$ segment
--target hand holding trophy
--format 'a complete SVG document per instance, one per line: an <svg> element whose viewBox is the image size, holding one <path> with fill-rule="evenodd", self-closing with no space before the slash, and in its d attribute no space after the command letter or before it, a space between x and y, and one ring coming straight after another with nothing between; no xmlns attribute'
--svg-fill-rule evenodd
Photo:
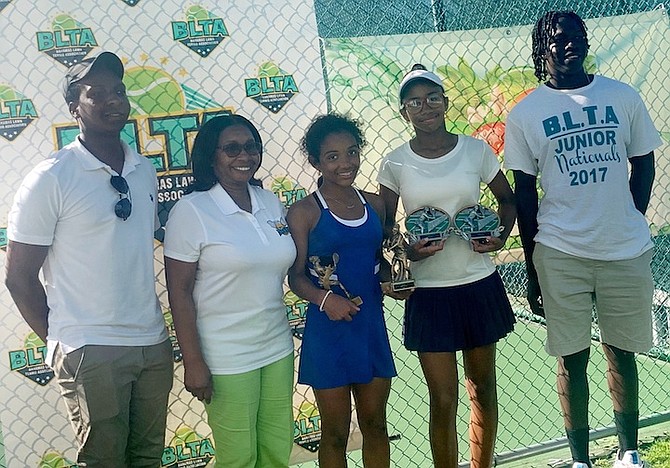
<svg viewBox="0 0 670 468"><path fill-rule="evenodd" d="M309 261L311 264L310 272L318 278L319 285L326 291L331 291L331 286L339 286L349 300L357 306L360 306L363 302L360 296L352 297L343 284L339 280L336 274L337 264L339 260L339 253L333 253L331 257L325 256L310 256Z"/></svg>
<svg viewBox="0 0 670 468"><path fill-rule="evenodd" d="M391 236L384 241L384 249L391 253L391 290L394 292L400 292L414 289L415 283L411 276L409 265L409 261L407 256L405 239L398 224L395 224L392 231Z"/></svg>

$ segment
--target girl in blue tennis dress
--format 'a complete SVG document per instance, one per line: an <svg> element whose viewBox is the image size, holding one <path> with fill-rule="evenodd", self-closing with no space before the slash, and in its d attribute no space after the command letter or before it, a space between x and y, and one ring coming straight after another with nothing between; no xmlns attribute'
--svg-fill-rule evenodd
<svg viewBox="0 0 670 468"><path fill-rule="evenodd" d="M338 217L330 210L322 194L318 190L312 194L321 211L319 221L309 235L308 246L308 266L312 282L319 288L319 279L315 272L315 267L310 259L317 255L325 265L325 258L331 262L334 253L339 254L335 275L352 297L361 297L362 303L351 321L333 321L324 313L319 311L319 305L311 303L308 310L299 368L299 383L310 385L315 389L327 389L355 383L366 384L374 377L392 377L396 375L382 310L382 294L377 273L380 266L377 254L382 241L382 227L378 216L359 191L355 191L364 207L364 216L355 220L346 220ZM339 285L331 286L334 293L347 298L346 293Z"/></svg>
<svg viewBox="0 0 670 468"><path fill-rule="evenodd" d="M302 148L311 164L321 173L319 188L312 194L291 206L288 215L288 222L297 250L296 261L289 271L289 283L294 293L310 302L302 344L298 382L313 387L321 418L320 466L346 466L346 447L351 421L351 393L356 403L357 416L363 439L363 460L375 460L376 466L390 466L390 453L386 423L386 406L392 377L396 375L384 319L379 275L381 259L384 273L389 272L381 254L383 217L383 203L377 195L359 191L352 186L360 164L360 151L365 142L357 123L342 116L330 114L315 118L302 141Z"/></svg>

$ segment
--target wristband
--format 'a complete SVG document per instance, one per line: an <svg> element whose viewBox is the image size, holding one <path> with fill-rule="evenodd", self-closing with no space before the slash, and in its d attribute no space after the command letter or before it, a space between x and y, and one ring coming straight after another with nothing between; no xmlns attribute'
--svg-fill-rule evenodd
<svg viewBox="0 0 670 468"><path fill-rule="evenodd" d="M324 313L324 309L325 303L330 294L332 294L332 290L327 290L323 297L319 306L319 310Z"/></svg>

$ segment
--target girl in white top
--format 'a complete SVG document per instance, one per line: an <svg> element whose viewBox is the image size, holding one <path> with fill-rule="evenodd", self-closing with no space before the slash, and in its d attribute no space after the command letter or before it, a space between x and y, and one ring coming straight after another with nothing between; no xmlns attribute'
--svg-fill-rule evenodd
<svg viewBox="0 0 670 468"><path fill-rule="evenodd" d="M461 209L477 204L480 198L480 183L486 183L498 201L501 224L505 227L502 235L469 242L455 235L437 242L421 240L407 247L416 289L406 302L404 333L405 346L418 354L430 394L430 439L435 468L456 467L458 462L456 419L458 399L456 351L463 351L466 384L471 402L470 435L471 467L491 467L497 426L497 405L495 359L496 342L513 330L514 317L501 280L488 254L503 247L516 216L513 194L491 149L483 141L447 132L445 118L448 103L440 78L419 64L400 83L401 116L414 126L415 137L386 156L382 162L378 178L386 210L387 230L394 224L399 198L407 214L426 205L440 208L452 216Z"/></svg>
<svg viewBox="0 0 670 468"><path fill-rule="evenodd" d="M164 247L168 294L176 332L183 355L185 388L204 403L215 442L217 467L286 467L291 453L293 429L292 400L293 378L293 345L283 300L283 281L297 253L284 217L285 208L274 194L261 188L253 177L260 166L262 150L261 138L253 124L241 116L230 115L213 118L201 128L195 140L192 154L194 181L191 192L178 201L171 211L167 225Z"/></svg>

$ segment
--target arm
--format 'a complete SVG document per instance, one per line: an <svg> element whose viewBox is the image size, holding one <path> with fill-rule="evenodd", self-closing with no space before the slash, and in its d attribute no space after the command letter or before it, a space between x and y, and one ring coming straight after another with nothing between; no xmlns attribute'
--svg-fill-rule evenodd
<svg viewBox="0 0 670 468"><path fill-rule="evenodd" d="M535 268L532 260L535 244L534 238L538 231L537 215L538 211L538 204L537 181L536 177L516 170L513 172L515 182L517 215L518 217L518 225L525 257L526 269L528 277L528 289L527 296L532 312L537 315L544 316L544 312L541 301L541 293Z"/></svg>
<svg viewBox="0 0 670 468"><path fill-rule="evenodd" d="M165 257L165 270L169 304L171 309L176 335L182 351L184 368L184 380L185 388L199 400L210 403L212 394L212 383L210 371L202 355L196 324L197 313L193 299L193 290L198 262L185 262Z"/></svg>
<svg viewBox="0 0 670 468"><path fill-rule="evenodd" d="M359 308L345 297L332 293L326 298L326 291L315 286L308 277L306 270L309 233L316 224L321 212L312 197L308 197L292 205L288 211L287 220L291 234L296 247L297 255L294 263L290 268L288 273L289 285L292 291L300 297L312 303L319 305L323 304L323 310L331 320L341 320L352 321L352 315L356 314Z"/></svg>
<svg viewBox="0 0 670 468"><path fill-rule="evenodd" d="M394 292L391 287L392 275L392 268L383 251L383 243L379 246L378 256L380 259L380 271L379 276L383 293L397 300L403 300L411 295L411 290L406 291ZM366 199L374 209L381 221L385 234L388 230L388 234L383 237L387 238L393 230L394 223L390 223L390 228L386 222L387 216L387 206L381 196L365 192ZM393 202L397 208L398 197L395 193L389 190L392 195L386 194L392 204ZM395 219L395 208L393 208L393 219ZM395 201L391 200L395 195Z"/></svg>
<svg viewBox="0 0 670 468"><path fill-rule="evenodd" d="M635 206L642 214L645 214L650 198L655 175L654 158L654 153L653 151L645 155L634 157L629 159L631 166L631 173L629 183L630 190L632 194Z"/></svg>
<svg viewBox="0 0 670 468"><path fill-rule="evenodd" d="M379 194L383 208L383 217L384 239L389 238L392 232L395 221L399 198L398 194L383 185L379 185Z"/></svg>
<svg viewBox="0 0 670 468"><path fill-rule="evenodd" d="M46 343L48 330L48 316L49 310L45 290L39 278L39 273L48 253L49 246L33 245L10 241L8 242L5 266L6 272L5 284L24 319L34 332Z"/></svg>
<svg viewBox="0 0 670 468"><path fill-rule="evenodd" d="M387 238L386 232L388 228L386 221L386 207L383 201L379 195L366 192L363 192L366 201L370 204L381 221L382 229L384 233L384 238ZM389 262L383 254L383 243L380 245L377 253L380 260L380 270L379 277L382 282L387 282L391 280L391 270ZM393 225L391 225L392 230Z"/></svg>
<svg viewBox="0 0 670 468"><path fill-rule="evenodd" d="M506 241L510 234L516 219L517 211L515 201L515 197L508 182L503 173L499 171L488 185L489 188L495 197L498 203L498 213L501 223L504 229L499 237L492 236L485 239L485 244L477 241L472 241L473 249L478 252L490 252L498 250L504 247Z"/></svg>

